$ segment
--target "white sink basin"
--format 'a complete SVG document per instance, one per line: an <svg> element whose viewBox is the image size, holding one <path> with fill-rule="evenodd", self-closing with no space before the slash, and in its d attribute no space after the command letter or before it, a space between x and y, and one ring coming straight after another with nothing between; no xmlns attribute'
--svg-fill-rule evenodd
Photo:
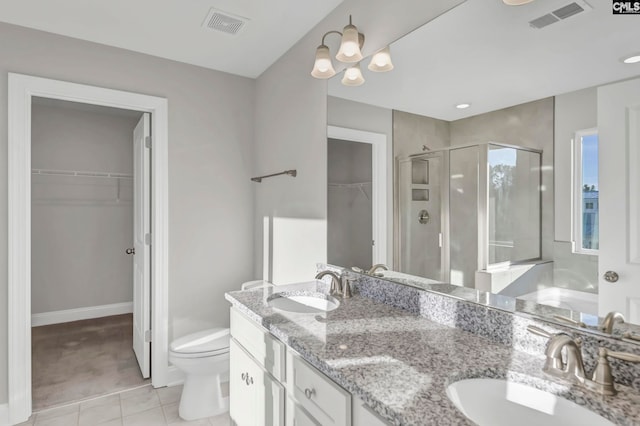
<svg viewBox="0 0 640 426"><path fill-rule="evenodd" d="M307 293L303 294L295 293L288 293L284 292L271 295L267 300L267 304L271 307L277 309L290 312L303 313L313 313L328 312L336 309L339 305L339 301L333 297L320 293Z"/></svg>
<svg viewBox="0 0 640 426"><path fill-rule="evenodd" d="M447 391L447 396L464 415L480 426L511 426L515 424L519 426L554 426L583 425L596 426L613 424L597 414L570 401L552 394L526 385L495 379L478 378L458 381L448 386Z"/></svg>

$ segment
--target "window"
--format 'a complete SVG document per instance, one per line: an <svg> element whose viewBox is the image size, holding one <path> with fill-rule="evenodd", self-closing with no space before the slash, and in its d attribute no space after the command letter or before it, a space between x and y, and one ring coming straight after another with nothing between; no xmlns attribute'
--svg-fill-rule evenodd
<svg viewBox="0 0 640 426"><path fill-rule="evenodd" d="M599 198L598 175L598 134L596 129L589 129L576 132L574 143L574 180L573 185L574 191L573 214L573 231L574 253L596 254L599 247L599 221L598 202Z"/></svg>

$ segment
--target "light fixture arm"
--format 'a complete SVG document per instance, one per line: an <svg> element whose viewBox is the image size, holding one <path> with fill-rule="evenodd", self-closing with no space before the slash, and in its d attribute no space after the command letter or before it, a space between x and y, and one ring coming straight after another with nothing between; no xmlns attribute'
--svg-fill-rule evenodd
<svg viewBox="0 0 640 426"><path fill-rule="evenodd" d="M324 45L325 45L325 40L326 36L330 35L331 34L339 34L342 38L342 33L338 31L333 30L328 32L323 35L321 44Z"/></svg>

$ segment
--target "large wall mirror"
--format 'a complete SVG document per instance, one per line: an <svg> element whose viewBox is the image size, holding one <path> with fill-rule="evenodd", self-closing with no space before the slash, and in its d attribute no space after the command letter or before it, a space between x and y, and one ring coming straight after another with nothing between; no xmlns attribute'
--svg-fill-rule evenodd
<svg viewBox="0 0 640 426"><path fill-rule="evenodd" d="M375 272L389 279L416 285L430 285L468 299L538 315L554 321L585 323L595 331L609 311L619 311L627 322L616 326L616 333L628 339L640 338L639 330L627 324L640 324L640 211L640 177L635 170L640 159L640 63L624 63L627 57L640 54L640 18L612 14L611 1L538 0L515 8L493 0L469 0L391 44L393 72L371 73L362 65L365 83L357 87L342 86L340 73L329 81L328 125L387 135L389 249L386 259L390 270ZM371 151L367 146L331 141L330 152L329 179L353 177L352 181L329 182L330 212L344 211L329 218L329 232L359 247L360 254L330 255L331 263L365 270L380 260L371 255L371 220L362 211L383 208L371 203ZM340 216L352 222L340 224Z"/></svg>

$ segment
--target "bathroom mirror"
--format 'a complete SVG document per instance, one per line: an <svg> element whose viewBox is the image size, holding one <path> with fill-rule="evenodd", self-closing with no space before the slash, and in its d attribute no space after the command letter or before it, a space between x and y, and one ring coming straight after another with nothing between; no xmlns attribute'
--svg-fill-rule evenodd
<svg viewBox="0 0 640 426"><path fill-rule="evenodd" d="M393 171L386 200L393 217L392 271L377 271L386 279L427 289L576 327L559 316L583 323L597 333L599 296L602 271L598 271L598 207L599 201L597 132L598 86L640 77L640 63L624 63L623 59L640 51L628 41L640 39L639 17L612 15L611 3L604 0L581 1L553 0L512 7L490 0L469 0L390 45L394 70L383 74L367 71L368 58L362 61L365 83L357 87L342 86L340 74L328 81L328 125L386 134L392 148L388 150L387 169ZM347 268L354 266L366 269L372 264L351 264L332 257L331 261ZM638 327L616 324L617 335L630 330L638 334ZM365 259L372 254L365 244Z"/></svg>

